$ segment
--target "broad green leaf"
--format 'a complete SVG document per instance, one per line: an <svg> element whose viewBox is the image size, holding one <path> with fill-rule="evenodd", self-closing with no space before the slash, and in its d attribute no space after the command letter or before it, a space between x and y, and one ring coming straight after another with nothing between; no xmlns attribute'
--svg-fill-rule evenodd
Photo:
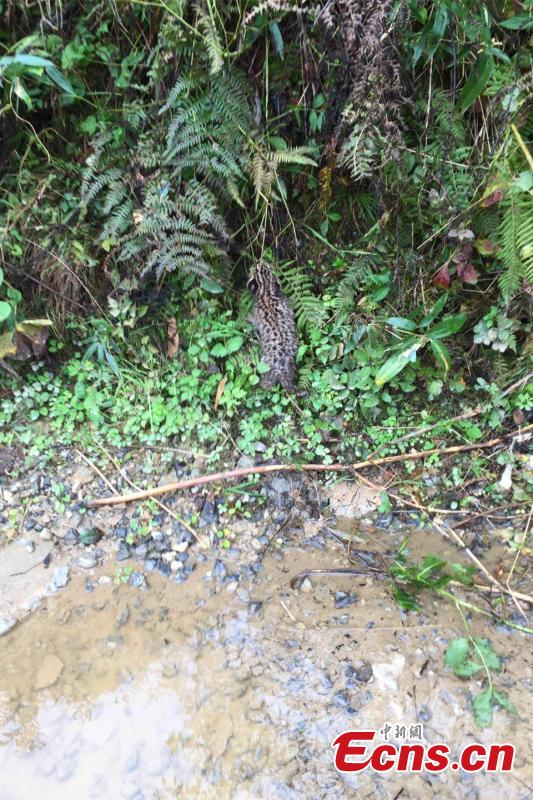
<svg viewBox="0 0 533 800"><path fill-rule="evenodd" d="M30 110L32 107L32 103L31 98L25 88L20 78L16 77L13 81L13 86L15 93L26 105Z"/></svg>
<svg viewBox="0 0 533 800"><path fill-rule="evenodd" d="M492 710L492 701L493 703L492 689L489 687L474 698L473 703L473 710L476 723L479 728L485 728L491 725L493 713Z"/></svg>
<svg viewBox="0 0 533 800"><path fill-rule="evenodd" d="M467 638L456 638L447 648L445 654L445 665L455 670L455 668L464 662L468 655L469 647L469 642Z"/></svg>
<svg viewBox="0 0 533 800"><path fill-rule="evenodd" d="M496 701L502 708L510 713L515 714L517 713L515 707L508 699L505 695L500 692L493 690L493 701Z"/></svg>
<svg viewBox="0 0 533 800"><path fill-rule="evenodd" d="M444 293L435 303L424 317L419 324L419 327L426 327L434 321L439 315L443 309L446 303L448 298L448 294Z"/></svg>
<svg viewBox="0 0 533 800"><path fill-rule="evenodd" d="M41 57L28 54L17 54L13 56L5 56L0 59L0 68L7 67L20 64L21 65L36 67L42 67L47 68L53 65L51 61Z"/></svg>
<svg viewBox="0 0 533 800"><path fill-rule="evenodd" d="M425 342L421 339L411 344L408 348L390 357L380 369L376 375L375 382L377 386L382 386L389 381L396 375L404 369L408 364L416 359L416 353Z"/></svg>
<svg viewBox="0 0 533 800"><path fill-rule="evenodd" d="M242 336L232 336L227 342L225 346L227 354L230 354L238 351L242 346L244 340Z"/></svg>
<svg viewBox="0 0 533 800"><path fill-rule="evenodd" d="M279 27L278 23L274 21L269 24L269 29L276 51L282 60L284 57L284 44L282 35Z"/></svg>
<svg viewBox="0 0 533 800"><path fill-rule="evenodd" d="M201 278L201 286L207 291L213 294L220 294L225 290L218 283L208 278Z"/></svg>
<svg viewBox="0 0 533 800"><path fill-rule="evenodd" d="M459 111L463 112L471 106L482 92L491 76L494 68L494 61L491 54L483 52L478 57L474 66L467 79L459 97L458 104Z"/></svg>
<svg viewBox="0 0 533 800"><path fill-rule="evenodd" d="M443 369L446 374L451 367L451 356L447 348L439 341L435 341L431 340L430 342L432 350L436 360L439 367Z"/></svg>
<svg viewBox="0 0 533 800"><path fill-rule="evenodd" d="M530 14L523 13L525 14L518 14L500 22L499 25L504 28L511 30L528 30L533 29L533 16Z"/></svg>
<svg viewBox="0 0 533 800"><path fill-rule="evenodd" d="M10 304L4 301L0 301L0 322L4 321L10 317L12 313L12 308Z"/></svg>
<svg viewBox="0 0 533 800"><path fill-rule="evenodd" d="M67 93L74 94L74 90L71 84L65 76L52 64L46 67L46 72L51 80Z"/></svg>
<svg viewBox="0 0 533 800"><path fill-rule="evenodd" d="M20 291L13 288L9 286L7 286L6 294L8 299L17 306L22 300L22 295Z"/></svg>
<svg viewBox="0 0 533 800"><path fill-rule="evenodd" d="M494 651L489 641L486 639L474 637L474 641L476 646L476 652L480 653L487 668L488 668L494 671L500 671L501 667L500 659Z"/></svg>
<svg viewBox="0 0 533 800"><path fill-rule="evenodd" d="M386 319L386 323L391 326L397 328L408 331L412 331L416 330L417 326L415 322L406 318L398 317L391 317Z"/></svg>
<svg viewBox="0 0 533 800"><path fill-rule="evenodd" d="M468 318L467 314L462 313L450 316L444 318L433 328L426 332L429 339L440 339L456 333L461 330Z"/></svg>

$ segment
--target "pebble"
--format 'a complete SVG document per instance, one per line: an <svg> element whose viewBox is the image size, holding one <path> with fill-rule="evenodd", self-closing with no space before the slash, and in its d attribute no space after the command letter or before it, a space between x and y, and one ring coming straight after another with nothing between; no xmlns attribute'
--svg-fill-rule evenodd
<svg viewBox="0 0 533 800"><path fill-rule="evenodd" d="M59 566L54 569L52 581L56 588L62 588L66 586L68 582L69 578L69 568L66 566Z"/></svg>
<svg viewBox="0 0 533 800"><path fill-rule="evenodd" d="M217 559L214 564L212 571L213 576L217 578L221 579L225 578L227 574L227 570L225 564L219 559Z"/></svg>
<svg viewBox="0 0 533 800"><path fill-rule="evenodd" d="M175 538L172 542L172 550L179 553L183 553L188 549L189 545L189 541L184 541L178 542Z"/></svg>
<svg viewBox="0 0 533 800"><path fill-rule="evenodd" d="M141 572L137 571L133 571L129 579L129 584L135 588L139 588L146 585L145 578Z"/></svg>
<svg viewBox="0 0 533 800"><path fill-rule="evenodd" d="M357 594L353 592L336 591L334 595L334 607L338 609L347 607L347 606L357 602L358 598Z"/></svg>
<svg viewBox="0 0 533 800"><path fill-rule="evenodd" d="M302 581L299 588L301 592L308 593L312 591L313 587L313 586L311 582L308 577L305 577Z"/></svg>
<svg viewBox="0 0 533 800"><path fill-rule="evenodd" d="M120 542L119 549L117 555L117 560L122 561L127 559L131 557L130 549L124 542Z"/></svg>
<svg viewBox="0 0 533 800"><path fill-rule="evenodd" d="M83 556L78 559L77 563L81 568L86 569L90 569L95 567L97 563L96 558L89 556Z"/></svg>
<svg viewBox="0 0 533 800"><path fill-rule="evenodd" d="M173 572L177 572L183 569L184 565L183 562L179 561L176 560L171 563L171 571Z"/></svg>
<svg viewBox="0 0 533 800"><path fill-rule="evenodd" d="M279 494L287 492L290 490L290 485L289 481L285 478L281 477L275 477L271 482L271 487L275 492Z"/></svg>

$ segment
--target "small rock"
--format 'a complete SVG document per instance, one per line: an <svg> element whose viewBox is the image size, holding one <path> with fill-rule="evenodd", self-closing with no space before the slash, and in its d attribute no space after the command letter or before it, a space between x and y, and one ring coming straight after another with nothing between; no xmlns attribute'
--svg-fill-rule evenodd
<svg viewBox="0 0 533 800"><path fill-rule="evenodd" d="M183 562L179 561L176 560L171 563L171 571L173 572L177 572L183 569L184 565Z"/></svg>
<svg viewBox="0 0 533 800"><path fill-rule="evenodd" d="M58 588L62 588L66 586L68 582L69 578L69 568L66 566L59 566L54 569L53 576L52 580L54 585Z"/></svg>
<svg viewBox="0 0 533 800"><path fill-rule="evenodd" d="M80 465L75 471L72 476L72 489L73 493L77 493L79 489L83 486L92 482L95 476L93 472L90 468L86 466Z"/></svg>
<svg viewBox="0 0 533 800"><path fill-rule="evenodd" d="M271 482L271 487L275 492L279 494L284 493L289 491L290 487L290 483L286 478L280 477L275 477Z"/></svg>
<svg viewBox="0 0 533 800"><path fill-rule="evenodd" d="M357 594L353 592L336 591L334 597L334 607L338 609L347 607L347 606L357 602L358 598Z"/></svg>
<svg viewBox="0 0 533 800"><path fill-rule="evenodd" d="M118 561L122 561L127 559L131 557L130 549L124 542L120 542L117 558Z"/></svg>
<svg viewBox="0 0 533 800"><path fill-rule="evenodd" d="M163 540L163 533L158 530L154 530L151 532L151 536L154 541L158 541L158 542Z"/></svg>
<svg viewBox="0 0 533 800"><path fill-rule="evenodd" d="M172 549L174 552L183 553L188 549L190 543L191 542L187 541L178 542L175 538L172 543Z"/></svg>
<svg viewBox="0 0 533 800"><path fill-rule="evenodd" d="M147 557L148 551L148 545L144 543L137 546L134 551L136 556L143 559Z"/></svg>
<svg viewBox="0 0 533 800"><path fill-rule="evenodd" d="M37 673L35 681L35 688L38 690L44 689L54 685L64 668L64 664L58 656L54 654L48 654L44 659Z"/></svg>
<svg viewBox="0 0 533 800"><path fill-rule="evenodd" d="M371 664L367 661L363 661L360 666L355 667L355 675L356 679L360 682L367 683L372 680L373 676L373 670Z"/></svg>
<svg viewBox="0 0 533 800"><path fill-rule="evenodd" d="M259 539L259 538L256 537L252 539L251 544L252 548L257 552L259 552L263 549L263 545Z"/></svg>
<svg viewBox="0 0 533 800"><path fill-rule="evenodd" d="M249 456L242 454L244 455L241 455L236 464L237 468L246 468L254 466L254 462Z"/></svg>
<svg viewBox="0 0 533 800"><path fill-rule="evenodd" d="M386 514L377 514L374 523L376 527L381 529L385 529L389 528L393 520L393 513L388 513Z"/></svg>
<svg viewBox="0 0 533 800"><path fill-rule="evenodd" d="M144 576L141 572L137 571L133 571L131 575L130 574L129 584L135 588L139 588L145 584L145 580Z"/></svg>
<svg viewBox="0 0 533 800"><path fill-rule="evenodd" d="M214 564L212 571L213 576L217 578L221 579L225 578L227 574L227 570L225 564L219 559L217 559Z"/></svg>
<svg viewBox="0 0 533 800"><path fill-rule="evenodd" d="M95 567L97 563L96 558L89 556L83 556L78 559L77 563L81 568L86 569L90 569Z"/></svg>
<svg viewBox="0 0 533 800"><path fill-rule="evenodd" d="M40 531L39 535L41 540L43 540L48 541L52 539L52 535L50 531L46 529L44 529Z"/></svg>
<svg viewBox="0 0 533 800"><path fill-rule="evenodd" d="M311 582L308 577L305 577L302 581L299 587L300 591L306 593L312 592L313 586Z"/></svg>

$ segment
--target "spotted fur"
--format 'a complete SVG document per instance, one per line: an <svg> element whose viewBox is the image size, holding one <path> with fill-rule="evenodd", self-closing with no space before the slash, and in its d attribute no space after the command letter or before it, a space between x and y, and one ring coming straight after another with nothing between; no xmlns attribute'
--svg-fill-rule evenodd
<svg viewBox="0 0 533 800"><path fill-rule="evenodd" d="M262 386L267 389L279 383L288 391L295 392L296 374L296 365L295 360L298 346L294 314L289 302L282 292L280 283L267 263L261 262L257 266L253 275L247 285L254 296L255 302L253 311L249 318L256 331L262 351L262 360L269 365L270 370L262 376Z"/></svg>

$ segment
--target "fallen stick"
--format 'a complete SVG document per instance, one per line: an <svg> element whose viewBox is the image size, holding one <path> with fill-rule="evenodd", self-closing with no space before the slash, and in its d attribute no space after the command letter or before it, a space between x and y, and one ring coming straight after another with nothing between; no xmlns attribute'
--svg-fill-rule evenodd
<svg viewBox="0 0 533 800"><path fill-rule="evenodd" d="M351 464L280 464L246 467L196 477L128 494L102 498L96 498L86 502L87 507L93 507L133 502L196 486L225 481L253 474L268 474L274 472L336 472L340 471L351 472L374 466L411 460L421 459L435 455L446 455L492 447L501 443L505 439L533 429L533 424L525 428L485 442L468 445L462 445L383 457L378 459L369 459Z"/></svg>

